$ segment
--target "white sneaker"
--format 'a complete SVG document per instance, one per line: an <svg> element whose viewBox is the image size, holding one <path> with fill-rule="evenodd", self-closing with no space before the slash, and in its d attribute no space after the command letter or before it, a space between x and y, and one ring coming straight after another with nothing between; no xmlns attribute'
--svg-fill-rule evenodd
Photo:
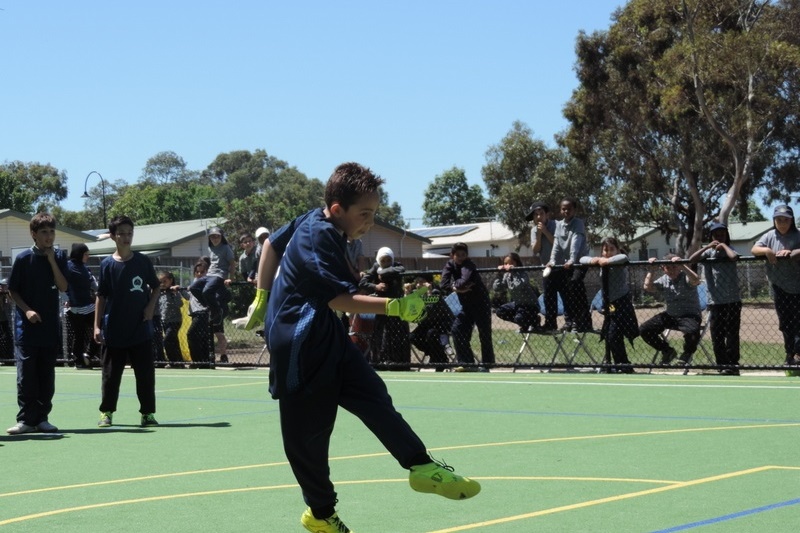
<svg viewBox="0 0 800 533"><path fill-rule="evenodd" d="M58 431L57 427L47 421L43 421L36 426L36 430L46 433L54 433Z"/></svg>
<svg viewBox="0 0 800 533"><path fill-rule="evenodd" d="M36 426L30 426L19 421L17 424L11 427L6 430L9 435L15 435L34 432L37 430Z"/></svg>

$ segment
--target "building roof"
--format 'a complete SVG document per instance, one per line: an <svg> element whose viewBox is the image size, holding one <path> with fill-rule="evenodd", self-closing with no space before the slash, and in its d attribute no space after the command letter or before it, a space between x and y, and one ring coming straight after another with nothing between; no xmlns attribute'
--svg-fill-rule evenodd
<svg viewBox="0 0 800 533"><path fill-rule="evenodd" d="M463 242L467 244L482 242L494 242L512 240L517 240L517 236L506 226L502 223L497 221L490 221L470 224L417 228L413 228L408 231L430 238L431 248L449 247L457 242Z"/></svg>
<svg viewBox="0 0 800 533"><path fill-rule="evenodd" d="M64 234L71 235L84 240L93 240L94 237L91 234L58 224L56 229L59 234ZM34 216L9 209L0 209L0 219L10 217L21 219L29 222Z"/></svg>
<svg viewBox="0 0 800 533"><path fill-rule="evenodd" d="M206 233L210 227L224 224L225 220L217 218L211 219L205 218L184 221L145 225L137 225L134 229L134 238L132 249L138 251L154 252L165 251L184 242L191 240ZM87 244L90 254L95 255L113 254L116 246L106 233L98 241ZM230 243L230 238L226 237Z"/></svg>

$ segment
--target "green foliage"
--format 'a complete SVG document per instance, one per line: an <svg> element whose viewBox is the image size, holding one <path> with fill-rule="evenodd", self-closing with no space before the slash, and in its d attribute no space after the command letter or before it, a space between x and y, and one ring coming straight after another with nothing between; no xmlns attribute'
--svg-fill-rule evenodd
<svg viewBox="0 0 800 533"><path fill-rule="evenodd" d="M124 214L131 217L137 224L142 225L188 220L197 218L218 216L222 210L214 197L215 191L213 187L194 183L187 184L181 187L143 183L124 187L113 205L108 211L108 220L115 216ZM214 213L209 213L209 206L213 207ZM209 199L213 200L211 204L206 203Z"/></svg>
<svg viewBox="0 0 800 533"><path fill-rule="evenodd" d="M49 164L31 163L25 163L17 161L3 163L0 167L0 207L14 210L28 214L33 214L37 212L50 212L67 195L66 174Z"/></svg>
<svg viewBox="0 0 800 533"><path fill-rule="evenodd" d="M140 181L142 184L154 185L185 184L189 182L194 181L199 177L199 172L188 170L185 160L174 152L170 151L163 151L148 159L144 168Z"/></svg>
<svg viewBox="0 0 800 533"><path fill-rule="evenodd" d="M797 0L779 2L727 0L713 2L694 0L632 0L616 13L610 30L579 36L577 44L579 86L564 109L571 126L560 140L581 163L607 177L603 191L613 191L615 202L606 203L611 209L603 216L613 230L619 221L630 220L678 234L683 241L695 245L704 224L718 216L726 220L735 201L745 213L748 199L760 186L769 191L772 200L800 189L800 153L798 146L800 52L797 25L799 18Z"/></svg>
<svg viewBox="0 0 800 533"><path fill-rule="evenodd" d="M463 169L455 167L437 176L431 184L427 187L423 204L423 223L430 226L463 224L493 218L494 213L490 204L483 195L481 188L477 185L469 186Z"/></svg>
<svg viewBox="0 0 800 533"><path fill-rule="evenodd" d="M529 223L524 219L533 201L545 201L553 211L564 196L579 198L586 212L594 212L595 201L590 191L599 190L601 185L595 173L588 173L562 148L549 149L542 141L533 138L531 130L523 123L515 120L509 133L496 145L489 148L486 153L486 163L482 169L483 178L491 200L500 220L524 242L528 242L530 235Z"/></svg>

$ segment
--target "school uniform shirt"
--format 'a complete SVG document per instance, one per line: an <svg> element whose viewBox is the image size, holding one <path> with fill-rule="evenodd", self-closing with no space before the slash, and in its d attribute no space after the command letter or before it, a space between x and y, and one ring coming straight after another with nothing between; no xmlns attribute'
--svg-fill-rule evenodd
<svg viewBox="0 0 800 533"><path fill-rule="evenodd" d="M653 283L664 295L666 303L666 312L673 317L680 317L690 315L699 315L701 311L697 287L689 283L684 272L680 272L674 280L665 274L658 278Z"/></svg>
<svg viewBox="0 0 800 533"><path fill-rule="evenodd" d="M274 399L306 391L311 392L333 381L338 371L337 367L351 342L343 325L328 303L340 294L354 294L358 292L358 274L349 264L347 257L347 238L325 217L323 209L315 209L297 218L270 236L270 245L281 258L279 269L271 289L265 326L265 334L270 354L270 393Z"/></svg>
<svg viewBox="0 0 800 533"><path fill-rule="evenodd" d="M488 309L489 295L486 285L484 284L475 264L471 259L467 258L459 266L451 259L446 263L442 273L440 285L443 290L448 291L454 291L462 288L471 286L471 289L465 292L457 292L457 297L463 308L467 308L474 309L479 308Z"/></svg>
<svg viewBox="0 0 800 533"><path fill-rule="evenodd" d="M590 250L586 236L584 221L574 216L568 223L563 220L557 221L554 233L554 242L550 258L550 262L556 265L561 265L569 261L577 264L581 258L590 254Z"/></svg>
<svg viewBox="0 0 800 533"><path fill-rule="evenodd" d="M800 294L800 270L795 262L787 258L777 260L776 264L772 264L767 261L765 263L766 273L767 277L771 284L775 285L784 291L791 294ZM787 233L782 235L774 229L764 234L754 245L767 247L776 252L784 250L792 250L800 248L800 230L796 229L790 229Z"/></svg>
<svg viewBox="0 0 800 533"><path fill-rule="evenodd" d="M68 300L71 308L86 308L92 310L94 309L95 301L92 294L92 290L96 287L96 281L93 275L82 261L68 260L68 272L66 278L68 282Z"/></svg>
<svg viewBox="0 0 800 533"><path fill-rule="evenodd" d="M539 254L540 261L543 265L549 262L552 253L553 243L545 237L543 238ZM552 234L555 235L556 225L556 221L550 218L545 224L546 229ZM537 241L537 229L535 225L531 230L531 248L533 249Z"/></svg>
<svg viewBox="0 0 800 533"><path fill-rule="evenodd" d="M615 301L628 294L630 290L628 278L628 271L627 266L622 266L630 260L626 254L622 253L613 256L609 258L608 270L608 295L607 299L609 303ZM590 264L593 258L589 256L585 256L580 259L581 264ZM601 269L600 272L601 280L607 269Z"/></svg>
<svg viewBox="0 0 800 533"><path fill-rule="evenodd" d="M526 271L512 270L508 271L502 271L501 277L494 280L493 285L493 290L496 291L508 290L509 300L520 305L528 305L533 306L537 305L538 295L530 283L530 279Z"/></svg>
<svg viewBox="0 0 800 533"><path fill-rule="evenodd" d="M18 293L24 302L41 317L41 322L31 323L20 307L15 306L14 320L15 334L14 338L16 346L53 347L61 344L60 312L61 311L59 293L51 266L44 252L33 246L17 255L13 264L9 281L9 290ZM62 250L55 250L55 258L58 268L66 279L68 270L66 253Z"/></svg>
<svg viewBox="0 0 800 533"><path fill-rule="evenodd" d="M706 281L709 299L709 304L714 304L718 305L741 302L739 283L737 271L736 262L730 259L724 251L709 249L704 251L701 257L707 259L711 259L714 261L701 263Z"/></svg>
<svg viewBox="0 0 800 533"><path fill-rule="evenodd" d="M209 246L209 250L210 266L206 276L219 277L223 279L229 278L230 263L234 260L234 252L229 244L220 243L218 246Z"/></svg>
<svg viewBox="0 0 800 533"><path fill-rule="evenodd" d="M139 252L133 252L132 257L126 261L116 261L111 255L101 261L97 294L105 298L105 308L101 323L102 332L106 344L111 347L124 348L139 344L153 338L153 325L151 320L143 321L144 311L150 299L151 291L159 290L159 282L150 259Z"/></svg>

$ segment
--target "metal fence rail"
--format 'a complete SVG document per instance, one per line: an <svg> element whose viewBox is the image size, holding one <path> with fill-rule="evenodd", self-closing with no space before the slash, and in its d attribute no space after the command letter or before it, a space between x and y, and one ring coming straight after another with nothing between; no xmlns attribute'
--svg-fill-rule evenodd
<svg viewBox="0 0 800 533"><path fill-rule="evenodd" d="M494 367L537 369L583 369L599 371L615 370L600 334L604 318L600 310L602 279L600 267L586 266L584 281L592 324L590 331L541 331L521 332L516 324L502 320L492 311L491 332L495 356ZM786 351L769 283L766 278L764 261L760 258L743 257L735 264L736 279L729 282L738 284L741 303L739 336L740 360L736 370L792 370L786 363ZM447 324L441 325L439 332L428 337L440 342L441 351L424 349L424 343L412 343L403 329L400 337L389 337L384 341L405 347L398 361L396 352L389 361L382 356L380 343L373 338L374 317L368 316L343 317L350 330L352 339L361 346L369 360L379 368L401 370L417 368L480 370L484 367L476 330L468 341L477 358L474 365L459 364L453 351L454 340ZM218 340L209 332L211 351L209 358L219 366L269 366L269 356L261 332L244 330L235 326L235 319L246 315L248 305L253 300L255 287L240 281L230 287L232 298L229 316L224 323L224 334L227 340L226 362L222 363ZM686 365L677 360L666 363L662 354L644 342L641 336L626 344L631 365L640 371L659 369L679 369L717 372L726 368L718 364L708 326L708 308L702 311L702 335L696 351ZM664 301L642 289L647 269L656 270L664 263L631 262L626 267L636 318L640 325L665 309ZM189 269L159 265L158 270L171 270L183 287L192 279ZM681 355L684 340L680 331L664 331L665 339ZM524 267L533 285L542 291L542 267ZM421 275L436 284L439 274L431 271L408 271L406 277L408 282ZM61 363L66 364L73 358L68 352L70 333L65 322ZM498 270L478 269L482 279L490 290ZM13 356L6 347L0 353L0 363L13 365ZM503 295L491 292L491 306L503 302ZM202 366L202 362L194 362L185 351L186 366ZM558 327L563 328L565 322L562 314L558 316ZM692 266L702 275L706 264ZM412 338L418 325L410 324ZM0 339L0 348L7 345L7 340Z"/></svg>

